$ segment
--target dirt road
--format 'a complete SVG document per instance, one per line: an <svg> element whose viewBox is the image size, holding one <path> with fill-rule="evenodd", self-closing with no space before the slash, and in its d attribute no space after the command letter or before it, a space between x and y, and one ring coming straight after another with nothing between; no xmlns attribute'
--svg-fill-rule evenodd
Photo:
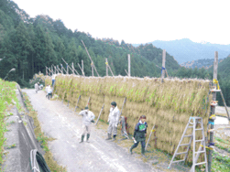
<svg viewBox="0 0 230 172"><path fill-rule="evenodd" d="M59 101L53 101L46 99L44 91L39 91L36 95L35 90L28 89L24 89L23 92L26 92L29 97L34 109L38 112L38 117L43 131L45 135L56 139L56 140L49 142L49 147L55 159L60 165L65 166L69 172L74 172L78 171L87 172L95 172L100 171L107 172L124 172L129 171L136 172L141 172L160 171L155 169L149 164L145 163L141 160L130 154L128 150L119 146L115 142L105 140L106 135L106 131L99 130L93 124L91 134L90 140L90 144L86 142L79 144L82 127L81 117L77 115L74 111L66 106Z"/></svg>

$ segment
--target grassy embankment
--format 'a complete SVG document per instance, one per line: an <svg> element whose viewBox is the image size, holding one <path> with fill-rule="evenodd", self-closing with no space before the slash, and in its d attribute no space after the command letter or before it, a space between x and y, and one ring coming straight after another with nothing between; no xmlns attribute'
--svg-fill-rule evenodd
<svg viewBox="0 0 230 172"><path fill-rule="evenodd" d="M16 105L19 111L22 111L22 109L17 98L15 90L16 88L16 83L14 82L8 82L1 79L0 80L0 171L2 170L1 168L3 163L4 147L11 148L12 148L18 145L16 145L6 146L5 144L6 138L4 138L4 133L8 131L7 129L7 125L10 125L5 122L7 117L13 114L8 112L12 106L12 105Z"/></svg>

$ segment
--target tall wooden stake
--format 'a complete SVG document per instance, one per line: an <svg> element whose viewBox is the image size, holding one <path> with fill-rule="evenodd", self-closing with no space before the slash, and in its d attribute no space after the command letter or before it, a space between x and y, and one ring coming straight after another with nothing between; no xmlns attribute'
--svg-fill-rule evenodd
<svg viewBox="0 0 230 172"><path fill-rule="evenodd" d="M100 77L95 66L91 57L83 41L81 40L82 43L85 48L86 51L91 61L92 70L92 74L94 77L93 70L94 68L97 74L99 78Z"/></svg>
<svg viewBox="0 0 230 172"><path fill-rule="evenodd" d="M92 76L94 76L94 71L93 64L91 68L92 68Z"/></svg>
<svg viewBox="0 0 230 172"><path fill-rule="evenodd" d="M85 76L84 69L84 62L85 61L81 60L82 66L82 72L83 76Z"/></svg>
<svg viewBox="0 0 230 172"><path fill-rule="evenodd" d="M106 76L108 76L108 59L106 57Z"/></svg>
<svg viewBox="0 0 230 172"><path fill-rule="evenodd" d="M72 74L74 74L75 76L74 69L75 71L74 66L73 62L72 61Z"/></svg>
<svg viewBox="0 0 230 172"><path fill-rule="evenodd" d="M218 53L216 50L215 54L215 58L213 68L213 79L216 79L217 81L217 77L218 61ZM208 171L211 172L212 158L212 156L213 150L209 150L208 159ZM214 133L212 132L210 132L210 143L213 143L214 138L213 140ZM211 109L210 116L213 114L215 114L215 106L211 106ZM211 124L211 129L214 129L214 121L213 119L209 119L209 121ZM213 101L216 101L216 92L212 92L213 96ZM217 89L217 84L216 87Z"/></svg>
<svg viewBox="0 0 230 172"><path fill-rule="evenodd" d="M166 54L166 50L163 50L162 55L162 64L161 75L162 83L165 76L165 68Z"/></svg>
<svg viewBox="0 0 230 172"><path fill-rule="evenodd" d="M128 54L128 76L131 77L131 63L130 54Z"/></svg>

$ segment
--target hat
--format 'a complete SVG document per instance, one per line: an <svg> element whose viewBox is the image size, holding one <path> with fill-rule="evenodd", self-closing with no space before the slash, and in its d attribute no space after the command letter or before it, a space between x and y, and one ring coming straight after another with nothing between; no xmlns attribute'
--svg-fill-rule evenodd
<svg viewBox="0 0 230 172"><path fill-rule="evenodd" d="M147 116L143 115L139 118L142 119L146 119L146 117Z"/></svg>
<svg viewBox="0 0 230 172"><path fill-rule="evenodd" d="M85 109L89 109L87 105L85 108Z"/></svg>
<svg viewBox="0 0 230 172"><path fill-rule="evenodd" d="M113 102L110 104L116 107L117 106L116 102Z"/></svg>

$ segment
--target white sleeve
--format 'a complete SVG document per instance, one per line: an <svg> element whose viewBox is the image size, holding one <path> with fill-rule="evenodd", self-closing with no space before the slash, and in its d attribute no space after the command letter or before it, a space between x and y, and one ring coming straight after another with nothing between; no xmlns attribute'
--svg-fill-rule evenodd
<svg viewBox="0 0 230 172"><path fill-rule="evenodd" d="M118 110L116 115L117 121L118 124L120 116L120 111Z"/></svg>
<svg viewBox="0 0 230 172"><path fill-rule="evenodd" d="M77 115L82 115L83 116L85 112L83 111L82 111Z"/></svg>
<svg viewBox="0 0 230 172"><path fill-rule="evenodd" d="M95 119L95 115L91 112L91 120L94 120Z"/></svg>

